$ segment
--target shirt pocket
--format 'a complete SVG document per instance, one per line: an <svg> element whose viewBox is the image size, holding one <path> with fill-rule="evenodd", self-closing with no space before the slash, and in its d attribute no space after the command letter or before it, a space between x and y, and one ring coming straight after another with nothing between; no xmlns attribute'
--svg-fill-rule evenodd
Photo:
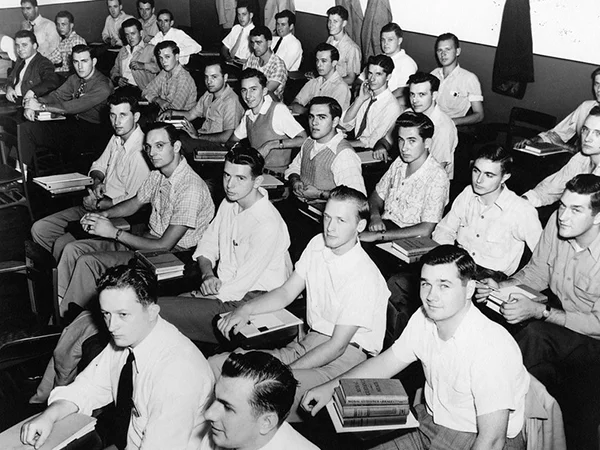
<svg viewBox="0 0 600 450"><path fill-rule="evenodd" d="M574 283L574 292L576 296L586 308L583 312L587 312L591 311L594 305L600 298L600 283L594 278L586 274L582 274L577 277Z"/></svg>
<svg viewBox="0 0 600 450"><path fill-rule="evenodd" d="M510 230L506 223L496 222L488 230L485 237L485 250L487 255L492 258L497 258L499 259L504 257L510 248L511 240Z"/></svg>

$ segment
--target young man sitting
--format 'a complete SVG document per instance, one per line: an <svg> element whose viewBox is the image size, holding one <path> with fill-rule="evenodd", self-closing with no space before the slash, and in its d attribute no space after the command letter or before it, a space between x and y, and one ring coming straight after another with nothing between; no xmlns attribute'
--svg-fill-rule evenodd
<svg viewBox="0 0 600 450"><path fill-rule="evenodd" d="M522 431L525 419L525 397L529 387L530 377L523 364L521 353L514 340L505 329L486 318L470 303L475 289L476 265L465 250L443 244L421 258L420 294L422 306L411 318L405 330L391 348L325 384L309 391L302 400L302 406L314 415L330 401L340 378L391 378L417 360L422 362L426 380L424 389L425 403L415 407L420 427L373 448L379 450L394 448L411 450L447 448L458 449L525 449L525 439Z"/></svg>
<svg viewBox="0 0 600 450"><path fill-rule="evenodd" d="M227 36L222 41L223 44L221 52L224 59L229 62L232 62L240 66L244 64L251 54L249 44L249 33L255 26L252 20L254 15L250 10L249 3L245 0L239 0L236 5L236 12L238 23L233 26Z"/></svg>
<svg viewBox="0 0 600 450"><path fill-rule="evenodd" d="M122 23L128 19L133 18L133 16L129 15L124 12L121 0L107 0L107 6L109 14L106 18L104 27L102 31L102 41L113 47L121 47L123 44L120 33Z"/></svg>
<svg viewBox="0 0 600 450"><path fill-rule="evenodd" d="M55 17L56 28L61 38L59 45L48 57L55 66L55 71L65 79L73 72L72 57L72 49L77 45L86 45L85 39L77 34L74 29L74 16L68 11L59 11Z"/></svg>
<svg viewBox="0 0 600 450"><path fill-rule="evenodd" d="M199 53L202 49L201 45L198 43L183 31L174 27L174 18L173 13L166 9L163 9L158 12L157 24L158 24L159 31L149 42L151 45L156 46L164 41L174 41L179 49L180 64L184 65L188 64L191 55Z"/></svg>
<svg viewBox="0 0 600 450"><path fill-rule="evenodd" d="M340 55L340 59L336 69L340 75L349 86L352 86L361 69L361 52L360 48L345 31L349 16L348 10L340 4L327 9L327 14L328 20L327 25L329 36L326 42L338 49Z"/></svg>
<svg viewBox="0 0 600 450"><path fill-rule="evenodd" d="M376 355L381 351L385 329L386 310L389 293L381 273L360 245L358 235L365 227L368 214L367 198L361 193L345 186L340 186L332 190L324 212L323 232L312 239L296 264L295 270L290 277L281 287L248 302L219 321L218 328L225 337L247 323L251 315L281 310L290 304L306 289L307 301L307 320L310 330L305 337L282 348L268 352L290 366L301 385L296 394L289 421L298 421L297 407L304 392L308 389L336 377L366 359L368 355ZM211 366L216 374L220 373L227 353L210 358Z"/></svg>
<svg viewBox="0 0 600 450"><path fill-rule="evenodd" d="M277 288L282 285L291 273L292 267L288 251L290 240L287 227L280 214L269 201L267 191L260 187L263 180L264 159L255 149L238 144L226 155L223 173L223 186L226 197L220 205L216 215L199 242L192 258L198 262L201 274L200 289L180 297L166 297L160 299L163 317L176 325L188 338L198 342L219 343L213 332L212 322L215 315L235 310L254 297Z"/></svg>
<svg viewBox="0 0 600 450"><path fill-rule="evenodd" d="M275 15L277 36L273 37L271 48L274 54L281 58L284 62L288 71L295 71L299 70L303 55L302 44L294 34L295 30L296 16L292 11L285 9Z"/></svg>
<svg viewBox="0 0 600 450"><path fill-rule="evenodd" d="M284 61L272 51L270 47L272 40L272 32L266 27L260 26L252 29L249 35L251 54L244 64L243 69L251 68L256 69L264 73L267 78L267 86L269 93L276 101L281 101L288 74Z"/></svg>

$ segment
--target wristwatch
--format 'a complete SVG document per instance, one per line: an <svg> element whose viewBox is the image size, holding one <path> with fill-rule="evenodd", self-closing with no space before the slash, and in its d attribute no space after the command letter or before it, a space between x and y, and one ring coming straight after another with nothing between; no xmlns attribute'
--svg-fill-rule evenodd
<svg viewBox="0 0 600 450"><path fill-rule="evenodd" d="M544 321L550 316L551 310L551 306L547 304L545 308L542 312L542 316L541 320Z"/></svg>

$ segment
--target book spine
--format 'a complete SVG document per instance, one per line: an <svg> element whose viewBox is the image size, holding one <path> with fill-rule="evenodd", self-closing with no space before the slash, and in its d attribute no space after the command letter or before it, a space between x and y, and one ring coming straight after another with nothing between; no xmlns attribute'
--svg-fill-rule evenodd
<svg viewBox="0 0 600 450"><path fill-rule="evenodd" d="M156 269L154 265L141 253L140 252L136 252L137 258L138 261L148 269L155 275L156 275Z"/></svg>
<svg viewBox="0 0 600 450"><path fill-rule="evenodd" d="M342 413L344 418L376 417L387 416L407 416L410 410L410 406L408 405L396 405L374 406L364 406L360 407L356 406L342 406Z"/></svg>
<svg viewBox="0 0 600 450"><path fill-rule="evenodd" d="M342 418L342 423L344 427L370 426L389 425L399 425L406 424L407 420L407 416L386 416L382 417L370 417L348 418Z"/></svg>
<svg viewBox="0 0 600 450"><path fill-rule="evenodd" d="M345 405L348 406L380 405L395 405L399 406L408 404L408 400L403 398L395 397L376 397L369 396L365 397L345 397Z"/></svg>

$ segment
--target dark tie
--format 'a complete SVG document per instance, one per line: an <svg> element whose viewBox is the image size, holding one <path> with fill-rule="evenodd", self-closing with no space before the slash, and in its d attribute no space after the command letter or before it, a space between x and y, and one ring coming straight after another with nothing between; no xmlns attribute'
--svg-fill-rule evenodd
<svg viewBox="0 0 600 450"><path fill-rule="evenodd" d="M129 349L129 354L126 362L122 369L120 374L117 392L116 407L114 425L114 443L119 450L124 450L127 445L127 435L130 422L133 405L133 363L135 359L133 352Z"/></svg>
<svg viewBox="0 0 600 450"><path fill-rule="evenodd" d="M85 79L81 79L80 77L80 84L77 90L74 94L74 98L76 99L80 98L83 94L86 86L86 82Z"/></svg>
<svg viewBox="0 0 600 450"><path fill-rule="evenodd" d="M281 36L280 38L277 42L273 50L273 54L274 53L276 54L282 42L283 38Z"/></svg>
<svg viewBox="0 0 600 450"><path fill-rule="evenodd" d="M355 136L356 139L359 139L364 131L366 127L367 123L368 114L374 102L377 101L377 98L372 98L369 103L365 111L365 113L362 120L358 130Z"/></svg>
<svg viewBox="0 0 600 450"><path fill-rule="evenodd" d="M24 71L25 66L25 62L23 59L23 64L21 65L16 73L16 76L14 82L14 86L12 87L16 87L19 83Z"/></svg>

